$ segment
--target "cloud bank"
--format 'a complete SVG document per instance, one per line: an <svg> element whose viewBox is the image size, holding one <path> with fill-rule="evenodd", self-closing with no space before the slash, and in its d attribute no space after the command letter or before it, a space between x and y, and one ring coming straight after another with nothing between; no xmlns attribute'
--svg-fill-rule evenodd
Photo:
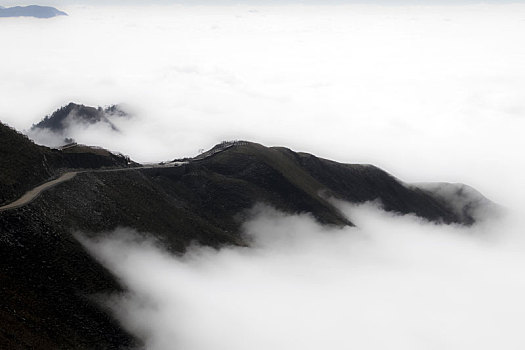
<svg viewBox="0 0 525 350"><path fill-rule="evenodd" d="M525 320L524 239L515 231L522 226L510 218L469 228L431 224L409 216L400 217L385 213L370 205L356 207L344 205L343 209L359 227L339 229L322 227L307 215L286 216L270 208L258 207L254 219L245 224L245 231L252 243L250 248L228 247L218 250L194 245L184 256L172 256L155 244L126 229L120 229L108 238L98 241L82 239L87 248L117 275L130 290L129 294L102 299L109 305L126 328L145 339L147 350L178 348L190 350L219 349L237 350L278 349L437 349L494 348L521 349L525 343L521 326Z"/></svg>
<svg viewBox="0 0 525 350"><path fill-rule="evenodd" d="M525 41L525 9L524 5L418 6L387 7L358 5L334 6L179 6L110 7L68 6L64 8L71 16L47 21L12 19L0 22L3 35L0 63L0 119L20 129L27 129L45 115L71 101L93 106L126 103L133 106L136 119L123 127L121 137L102 130L77 137L77 141L106 147L129 155L137 161L157 161L192 155L225 139L248 139L268 145L282 145L344 162L374 163L407 181L443 181L467 183L498 202L523 204L525 189L520 175L525 169L519 150L525 148L521 132L524 128L525 96L525 46L516 44Z"/></svg>
<svg viewBox="0 0 525 350"><path fill-rule="evenodd" d="M434 181L465 182L500 203L520 211L525 197L523 150L525 146L525 64L525 5L424 7L339 6L177 6L111 7L70 6L63 9L71 16L52 20L14 19L0 21L2 53L0 57L0 119L22 130L71 100L91 106L127 103L136 117L119 125L119 136L104 127L76 133L77 142L102 146L131 155L137 161L163 160L191 155L224 139L248 139L270 145L282 145L344 162L366 162L381 166L407 181ZM320 226L307 216L285 216L269 209L261 211L244 229L253 242L252 248L225 248L218 251L197 246L178 258L123 228L104 241L84 241L87 247L129 287L130 294L104 299L127 328L145 339L149 349L307 349L495 349L524 349L525 302L523 222L512 218L471 228L432 225L410 217L393 217L367 207L345 209L359 228L331 229Z"/></svg>

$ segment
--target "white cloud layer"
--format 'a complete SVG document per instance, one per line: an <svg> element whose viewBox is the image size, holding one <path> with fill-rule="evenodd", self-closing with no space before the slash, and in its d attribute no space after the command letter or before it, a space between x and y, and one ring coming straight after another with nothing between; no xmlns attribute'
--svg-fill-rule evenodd
<svg viewBox="0 0 525 350"><path fill-rule="evenodd" d="M217 349L222 350L293 349L481 349L522 349L525 343L522 325L525 320L525 277L522 272L525 267L525 243L516 227L523 227L510 218L469 228L434 225L410 216L396 217L369 206L344 207L359 228L331 229L320 226L310 216L287 216L266 208L258 208L258 215L244 227L253 241L252 248L225 248L218 250L196 246L183 256L175 257L124 229L101 241L84 241L87 247L113 271L132 290L128 295L105 300L128 329L144 338L148 350L181 349L192 350Z"/></svg>
<svg viewBox="0 0 525 350"><path fill-rule="evenodd" d="M521 175L525 169L520 151L525 148L522 132L525 128L525 45L525 5L498 5L389 7L357 5L339 6L175 6L65 7L70 16L43 21L34 19L3 19L0 23L2 50L0 57L0 119L20 129L26 129L56 108L71 101L92 105L125 103L134 107L137 119L123 127L122 136L98 130L82 133L75 138L81 142L100 145L127 154L140 161L162 160L191 155L224 139L249 139L271 145L283 145L341 161L374 163L409 181L456 181L470 184L498 202L522 204L525 191Z"/></svg>
<svg viewBox="0 0 525 350"><path fill-rule="evenodd" d="M525 137L525 5L501 5L387 7L358 5L339 6L179 6L65 7L70 16L43 21L29 18L1 20L0 91L0 120L24 130L57 108L71 101L95 106L123 103L132 108L135 118L120 125L121 135L102 129L76 130L75 140L128 154L138 161L162 160L191 155L224 139L247 139L270 145L282 145L348 163L373 163L409 182L447 181L467 183L492 199L521 213L525 207L524 161ZM351 210L351 218L361 228L324 229L307 217L286 217L266 211L245 227L254 238L254 248L227 248L217 251L197 246L182 257L173 257L151 243L133 241L124 229L111 240L85 243L132 289L130 295L112 300L115 311L127 328L145 337L150 350L177 348L186 350L329 349L524 349L525 296L523 221L510 219L469 229L427 224L410 217L393 217L364 208Z"/></svg>

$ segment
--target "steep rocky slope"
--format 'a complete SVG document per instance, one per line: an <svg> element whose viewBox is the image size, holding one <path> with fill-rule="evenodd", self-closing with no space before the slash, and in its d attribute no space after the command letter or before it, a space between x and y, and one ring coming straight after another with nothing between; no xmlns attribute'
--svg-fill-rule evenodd
<svg viewBox="0 0 525 350"><path fill-rule="evenodd" d="M247 142L220 145L195 159L188 159L171 167L129 169L111 172L88 171L43 193L39 198L25 206L0 213L0 348L19 349L111 349L141 344L138 340L126 333L93 298L99 294L119 292L122 288L112 275L86 252L74 237L75 232L99 237L120 226L129 227L154 236L173 252L183 252L192 241L216 247L226 244L245 245L240 227L253 205L263 202L287 213L309 212L320 222L327 225L352 225L331 202L331 197L356 203L379 199L387 210L403 214L412 213L436 222L472 224L473 218L458 210L441 197L403 184L387 173L373 166L341 164L283 148L270 148ZM3 126L2 131L15 145L2 155L20 160L16 164L3 161L2 166L12 174L0 179L4 198L11 198L28 184L24 183L26 176L35 184L53 174L52 170L71 161L67 153L36 146L12 130ZM94 168L92 164L74 152L75 167ZM107 159L107 154L98 154L96 160Z"/></svg>

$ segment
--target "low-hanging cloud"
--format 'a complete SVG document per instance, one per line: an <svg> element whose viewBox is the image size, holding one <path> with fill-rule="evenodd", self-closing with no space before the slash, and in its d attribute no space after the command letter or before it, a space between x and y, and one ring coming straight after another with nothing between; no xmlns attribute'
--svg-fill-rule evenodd
<svg viewBox="0 0 525 350"><path fill-rule="evenodd" d="M108 106L104 108L100 107L95 108L82 106L77 104L70 104L63 109L56 111L48 116L39 123L35 124L27 131L27 135L38 144L44 145L50 147L59 147L72 142L82 143L92 145L92 140L98 138L102 135L107 138L118 137L122 137L121 129L131 122L133 115L125 106Z"/></svg>
<svg viewBox="0 0 525 350"><path fill-rule="evenodd" d="M182 256L171 255L157 244L130 230L121 229L101 240L82 239L87 248L123 281L129 290L126 295L109 297L104 299L125 327L145 340L147 350L175 348L190 350L219 349L229 350L286 349L466 349L522 349L525 343L521 326L525 320L525 278L522 273L525 263L525 244L518 231L520 226L510 217L469 227L433 224L411 216L398 216L380 211L372 204L357 207L343 204L343 211L350 215L359 228L332 228L321 226L309 215L286 215L267 207L258 207L252 220L243 227L251 247L225 247L218 250L194 245Z"/></svg>
<svg viewBox="0 0 525 350"><path fill-rule="evenodd" d="M103 7L75 6L63 8L71 16L45 21L17 19L0 20L2 54L0 58L0 120L25 130L56 109L72 101L94 106L128 103L137 117L119 126L118 136L108 128L78 129L78 140L128 154L138 161L164 160L191 155L224 139L244 139L285 146L345 162L375 163L407 181L435 181L466 182L501 204L523 212L525 193L523 156L525 121L525 46L516 43L525 41L525 6L518 4L501 6L487 5L445 7L317 6L183 6ZM82 239L91 252L118 276L130 291L123 296L110 296L104 299L125 327L145 340L149 350L178 348L186 350L329 349L523 349L525 341L522 329L525 319L525 295L523 223L512 216L472 227L434 225L409 216L398 217L367 207L343 208L359 228L324 228L307 215L289 216L264 208L244 227L252 247L226 247L219 250L195 246L182 256L172 256L156 243L124 228L102 241Z"/></svg>
<svg viewBox="0 0 525 350"><path fill-rule="evenodd" d="M72 101L94 106L127 103L135 109L137 118L123 126L120 136L105 130L85 134L81 142L101 146L130 155L135 160L144 162L190 156L225 139L246 139L270 145L281 145L348 163L372 163L388 170L407 181L443 181L468 183L499 202L523 202L525 187L520 175L525 169L520 152L525 146L521 132L525 127L525 85L525 46L515 44L525 41L525 8L524 4L451 6L380 6L352 5L330 6L264 6L250 5L228 6L67 6L63 8L70 16L51 20L11 19L0 21L0 30L3 34L0 62L0 119L19 129L26 129L57 108Z"/></svg>

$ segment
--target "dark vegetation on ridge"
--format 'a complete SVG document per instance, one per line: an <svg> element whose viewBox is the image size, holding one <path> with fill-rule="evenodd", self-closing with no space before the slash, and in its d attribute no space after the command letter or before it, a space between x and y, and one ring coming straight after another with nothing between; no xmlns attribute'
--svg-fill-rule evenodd
<svg viewBox="0 0 525 350"><path fill-rule="evenodd" d="M265 203L287 213L310 213L323 225L352 225L328 199L332 197L356 203L379 199L387 210L403 214L411 213L436 222L471 224L474 219L457 214L449 203L422 190L405 186L389 174L374 166L341 164L279 147L268 148L255 143L241 142L222 145L179 166L109 172L86 172L45 192L29 205L0 213L0 349L113 349L140 343L126 332L92 299L94 295L121 292L123 288L108 271L88 254L72 235L77 232L95 237L104 235L120 226L129 227L154 236L173 252L181 254L192 241L218 248L226 244L244 245L242 225L254 204ZM91 168L102 166L125 166L122 159L106 154L84 153L82 149L69 153L35 145L22 135L4 125L0 125L0 168L4 176L0 178L0 190L5 201L14 199L25 190L47 179L66 167Z"/></svg>

